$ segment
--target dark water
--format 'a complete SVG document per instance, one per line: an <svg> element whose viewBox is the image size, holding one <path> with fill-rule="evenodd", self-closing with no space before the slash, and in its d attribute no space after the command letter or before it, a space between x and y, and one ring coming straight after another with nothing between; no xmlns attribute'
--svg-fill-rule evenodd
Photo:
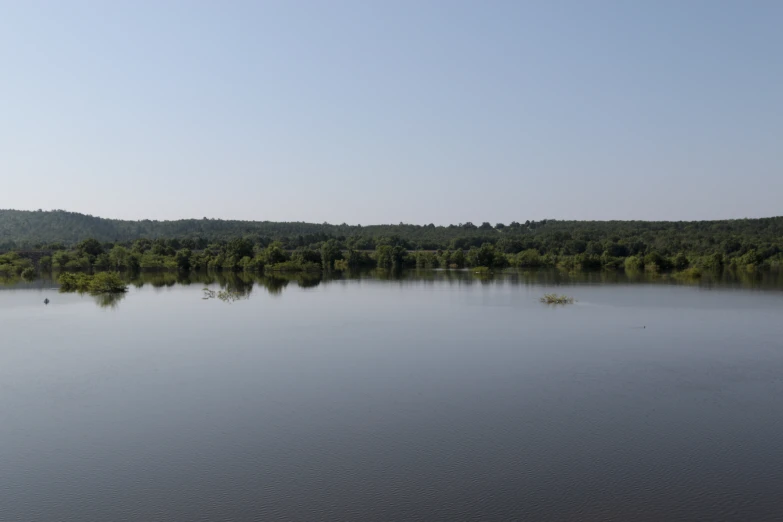
<svg viewBox="0 0 783 522"><path fill-rule="evenodd" d="M675 284L664 278L648 282L607 275L526 274L479 280L466 273L421 272L398 280L364 276L358 279L214 280L211 289L230 288L236 301L202 300L204 283L167 274L136 281L125 298L115 302L53 291L51 282L41 281L0 288L0 518L3 522L210 521L630 521L783 521L783 291L772 281L757 279ZM574 306L548 306L537 302L542 293L555 290L578 298Z"/></svg>

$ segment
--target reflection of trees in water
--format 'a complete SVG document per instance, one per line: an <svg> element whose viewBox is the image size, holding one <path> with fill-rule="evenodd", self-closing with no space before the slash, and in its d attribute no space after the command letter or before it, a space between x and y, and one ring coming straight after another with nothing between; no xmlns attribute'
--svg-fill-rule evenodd
<svg viewBox="0 0 783 522"><path fill-rule="evenodd" d="M395 270L391 269L368 269L357 271L338 271L294 273L277 273L273 275L261 275L252 273L214 272L209 271L184 273L157 271L122 274L123 280L136 287L170 288L175 286L200 284L214 291L214 298L223 297L225 302L248 299L256 287L263 288L269 295L278 296L292 283L303 289L347 281L367 281L378 285L425 286L445 283L451 285L499 285L552 286L582 284L648 284L691 285L707 288L734 287L783 290L783 270L762 271L728 268L716 271L702 270L692 277L686 272L679 273L621 270L573 271L556 269L500 270L477 274L470 270L426 269ZM38 279L33 282L25 282L17 277L0 279L0 288L56 286L53 279ZM117 306L126 294L101 294L93 297L98 306L112 308Z"/></svg>
<svg viewBox="0 0 783 522"><path fill-rule="evenodd" d="M276 277L271 276L262 278L261 283L267 290L271 295L280 295L283 289L288 285L289 281L287 278L281 277Z"/></svg>
<svg viewBox="0 0 783 522"><path fill-rule="evenodd" d="M229 304L242 299L248 299L250 296L230 289L222 289L217 292L207 287L204 287L203 292L203 299L207 300L216 298L224 302Z"/></svg>
<svg viewBox="0 0 783 522"><path fill-rule="evenodd" d="M327 273L325 278L325 274L320 272L302 272L300 273L280 273L273 276L267 276L264 278L268 283L270 288L284 288L288 284L294 282L301 288L312 288L318 286L322 281L336 279Z"/></svg>
<svg viewBox="0 0 783 522"><path fill-rule="evenodd" d="M253 278L250 274L227 272L229 273L221 273L217 281L221 288L241 296L246 297L251 293L255 282Z"/></svg>
<svg viewBox="0 0 783 522"><path fill-rule="evenodd" d="M93 297L97 305L102 308L116 308L121 300L125 298L127 291L122 293L105 293L101 294L93 295Z"/></svg>
<svg viewBox="0 0 783 522"><path fill-rule="evenodd" d="M734 286L773 289L783 289L783 271L722 270L718 271L703 271L698 278L679 277L670 272L632 271L618 270L572 271L550 268L546 269L510 269L479 273L468 270L430 269L378 269L293 273L280 272L273 275L262 275L253 273L215 272L208 271L187 273L165 272L142 272L126 276L127 280L136 287L151 285L155 288L197 284L208 286L218 285L219 289L215 291L215 298L222 290L227 302L249 298L255 285L264 289L269 295L280 296L291 282L304 289L330 284L339 281L373 281L380 284L415 285L433 285L437 283L447 283L451 285L498 285L553 286L579 284L650 284L695 285L703 287L717 287Z"/></svg>
<svg viewBox="0 0 783 522"><path fill-rule="evenodd" d="M43 289L57 286L56 280L52 279L51 274L45 274L43 277L39 277L31 280L15 275L0 273L0 290L13 289L11 288L22 289Z"/></svg>
<svg viewBox="0 0 783 522"><path fill-rule="evenodd" d="M298 286L302 288L313 288L319 286L323 279L317 275L315 276L311 275L307 275L301 277L297 280Z"/></svg>
<svg viewBox="0 0 783 522"><path fill-rule="evenodd" d="M170 287L173 286L179 282L177 272L153 271L143 271L145 272L128 273L129 281L130 284L137 288L141 288L146 285L149 285L156 288Z"/></svg>
<svg viewBox="0 0 783 522"><path fill-rule="evenodd" d="M213 285L217 283L221 290L215 291L207 287L204 288L204 294L205 298L217 298L224 302L229 303L240 300L249 298L252 292L255 281L251 275L242 273L221 272L209 273L197 278L206 285Z"/></svg>

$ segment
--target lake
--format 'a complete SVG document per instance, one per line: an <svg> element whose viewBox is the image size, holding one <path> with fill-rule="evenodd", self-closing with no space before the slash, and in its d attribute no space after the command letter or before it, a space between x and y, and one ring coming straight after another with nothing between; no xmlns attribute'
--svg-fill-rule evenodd
<svg viewBox="0 0 783 522"><path fill-rule="evenodd" d="M771 521L783 518L783 283L774 275L726 277L686 284L667 278L630 277L604 273L575 275L547 272L475 277L468 272L413 271L397 276L372 273L323 281L318 277L272 279L154 274L135 279L126 295L116 300L58 293L52 280L0 285L0 520L12 522L385 521ZM540 296L551 291L576 297L576 304L555 306L539 303ZM226 299L204 299L204 287L231 290Z"/></svg>

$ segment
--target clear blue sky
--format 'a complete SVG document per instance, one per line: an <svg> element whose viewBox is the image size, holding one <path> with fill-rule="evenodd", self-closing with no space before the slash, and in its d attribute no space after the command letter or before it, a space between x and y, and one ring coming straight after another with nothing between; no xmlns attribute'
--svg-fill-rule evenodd
<svg viewBox="0 0 783 522"><path fill-rule="evenodd" d="M374 223L445 223L542 219L705 219L783 215L783 1L664 1L327 1L225 2L0 0L0 208L39 209L60 208L108 217L168 219L194 217Z"/></svg>

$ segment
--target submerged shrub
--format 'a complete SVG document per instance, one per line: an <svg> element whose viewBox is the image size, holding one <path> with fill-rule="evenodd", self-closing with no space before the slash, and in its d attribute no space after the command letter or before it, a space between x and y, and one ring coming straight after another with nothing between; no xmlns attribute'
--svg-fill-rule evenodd
<svg viewBox="0 0 783 522"><path fill-rule="evenodd" d="M93 294L114 293L121 293L127 291L127 287L117 273L109 272L102 272L97 274L92 275L81 273L64 273L59 276L60 290L66 292L89 292Z"/></svg>
<svg viewBox="0 0 783 522"><path fill-rule="evenodd" d="M702 270L697 267L691 267L675 273L672 276L678 279L699 279L702 275Z"/></svg>
<svg viewBox="0 0 783 522"><path fill-rule="evenodd" d="M92 276L89 285L89 291L94 294L105 293L119 293L127 291L127 287L117 273L109 272L102 272Z"/></svg>
<svg viewBox="0 0 783 522"><path fill-rule="evenodd" d="M554 293L546 294L539 300L542 302L548 304L571 304L575 302L574 298L564 295L558 295Z"/></svg>
<svg viewBox="0 0 783 522"><path fill-rule="evenodd" d="M625 269L629 271L637 271L643 269L644 265L641 259L637 256L630 256L625 259L624 264Z"/></svg>
<svg viewBox="0 0 783 522"><path fill-rule="evenodd" d="M283 262L265 266L265 272L312 272L321 271L321 266L319 263L311 262L306 262L287 261Z"/></svg>
<svg viewBox="0 0 783 522"><path fill-rule="evenodd" d="M689 266L689 262L686 256L682 253L678 253L675 257L672 263L673 267L678 270L683 270Z"/></svg>

